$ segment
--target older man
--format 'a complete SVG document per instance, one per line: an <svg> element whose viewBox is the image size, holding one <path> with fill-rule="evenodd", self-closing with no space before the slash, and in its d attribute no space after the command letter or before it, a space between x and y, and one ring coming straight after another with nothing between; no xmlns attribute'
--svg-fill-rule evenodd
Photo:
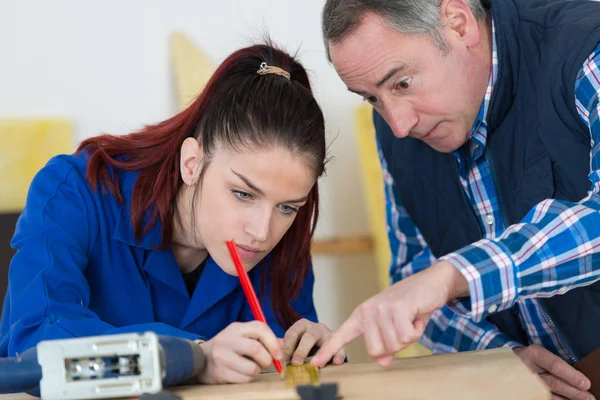
<svg viewBox="0 0 600 400"><path fill-rule="evenodd" d="M591 1L507 0L328 0L323 11L323 33L330 59L347 88L371 102L385 180L389 234L393 257L391 274L394 285L360 305L312 361L322 365L337 349L363 334L368 351L382 366L389 365L395 352L419 339L437 353L510 346L563 398L588 398L589 380L570 365L600 347L600 269L600 131L598 93L600 86L600 3Z"/></svg>

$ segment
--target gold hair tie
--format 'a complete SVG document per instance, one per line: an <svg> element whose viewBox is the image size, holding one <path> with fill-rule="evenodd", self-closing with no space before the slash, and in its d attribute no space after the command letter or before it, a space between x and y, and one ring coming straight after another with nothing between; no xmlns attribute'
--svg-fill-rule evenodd
<svg viewBox="0 0 600 400"><path fill-rule="evenodd" d="M291 76L290 73L277 66L268 66L266 62L261 62L259 70L256 72L261 75L272 74L282 76L290 80Z"/></svg>

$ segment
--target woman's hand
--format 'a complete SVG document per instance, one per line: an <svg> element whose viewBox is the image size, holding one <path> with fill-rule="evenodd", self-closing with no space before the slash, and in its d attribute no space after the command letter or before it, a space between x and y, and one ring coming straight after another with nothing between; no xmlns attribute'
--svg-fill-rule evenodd
<svg viewBox="0 0 600 400"><path fill-rule="evenodd" d="M263 368L269 367L272 363L274 358L281 360L282 356L281 344L267 324L256 321L242 323L234 322L210 340L200 344L206 358L205 368L198 377L201 383L213 384L228 383L247 383L253 381Z"/></svg>
<svg viewBox="0 0 600 400"><path fill-rule="evenodd" d="M314 345L320 346L331 336L332 332L328 327L321 323L315 323L305 319L299 320L287 330L283 340L283 354L284 360L291 360L291 364L298 365L304 363ZM334 353L333 363L337 365L343 364L346 354L345 347Z"/></svg>

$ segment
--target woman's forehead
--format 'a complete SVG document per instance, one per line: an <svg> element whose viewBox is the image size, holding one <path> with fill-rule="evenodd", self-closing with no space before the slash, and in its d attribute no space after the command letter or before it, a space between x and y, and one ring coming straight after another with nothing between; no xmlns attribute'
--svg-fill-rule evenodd
<svg viewBox="0 0 600 400"><path fill-rule="evenodd" d="M306 157L296 154L289 150L279 147L273 147L265 149L247 149L242 151L221 148L214 155L213 162L227 179L236 179L242 183L250 183L256 188L265 193L295 192L304 195L311 189L315 182L314 172L307 162Z"/></svg>

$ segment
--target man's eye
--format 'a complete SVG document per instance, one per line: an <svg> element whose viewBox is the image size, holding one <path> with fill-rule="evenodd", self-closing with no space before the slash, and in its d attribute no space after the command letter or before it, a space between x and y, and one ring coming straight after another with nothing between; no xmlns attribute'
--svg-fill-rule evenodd
<svg viewBox="0 0 600 400"><path fill-rule="evenodd" d="M377 101L377 97L373 96L366 96L368 97L363 97L363 101L364 100L372 104L376 103Z"/></svg>
<svg viewBox="0 0 600 400"><path fill-rule="evenodd" d="M412 80L412 78L407 78L397 83L396 86L397 89L408 89Z"/></svg>

